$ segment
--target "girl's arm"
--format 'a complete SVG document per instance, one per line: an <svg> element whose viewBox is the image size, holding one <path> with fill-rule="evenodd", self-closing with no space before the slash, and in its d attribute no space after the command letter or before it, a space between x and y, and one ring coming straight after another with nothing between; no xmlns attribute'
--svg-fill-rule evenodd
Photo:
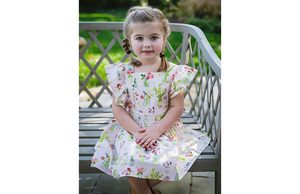
<svg viewBox="0 0 300 194"><path fill-rule="evenodd" d="M139 142L138 144L142 146L144 148L146 147L151 150L151 145L166 131L179 119L182 114L184 106L184 94L182 90L181 92L172 98L170 100L170 106L168 111L162 120L155 125L156 126L145 129L141 129L138 131L145 131L140 137L137 142Z"/></svg>
<svg viewBox="0 0 300 194"><path fill-rule="evenodd" d="M115 103L115 96L113 93L112 108L113 114L116 119L119 123L125 130L133 135L138 140L144 132L145 131L139 131L141 128L131 117L125 109L121 106ZM156 142L150 145L153 148L157 146L157 144Z"/></svg>
<svg viewBox="0 0 300 194"><path fill-rule="evenodd" d="M138 131L141 127L134 121L125 109L121 106L117 104L116 104L115 100L116 98L114 94L113 95L112 106L112 110L113 114L116 119L124 129L130 133L136 137L134 138L137 138L143 133Z"/></svg>

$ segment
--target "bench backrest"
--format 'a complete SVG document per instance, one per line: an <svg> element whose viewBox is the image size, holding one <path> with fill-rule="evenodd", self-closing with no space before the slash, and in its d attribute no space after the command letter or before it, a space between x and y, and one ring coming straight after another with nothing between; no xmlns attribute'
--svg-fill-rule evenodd
<svg viewBox="0 0 300 194"><path fill-rule="evenodd" d="M173 62L178 65L188 65L198 70L197 77L191 83L185 93L185 108L199 123L201 130L205 131L212 139L211 144L215 149L216 153L220 155L221 111L221 61L215 53L201 30L195 26L183 24L169 23L172 33L168 40L166 44L165 54L169 62ZM85 31L89 34L90 38L85 46L79 53L79 57L90 71L89 75L82 82L79 78L79 95L84 89L92 100L89 107L102 107L99 100L105 89L112 97L112 92L108 85L106 78L100 77L99 73L95 71L105 63L109 64L119 62L124 62L128 61L128 55L122 49L122 42L123 22L79 22L79 30ZM88 56L84 55L93 43L98 47L100 56L96 63L92 66L87 60ZM102 87L98 94L94 96L87 87L87 84L90 80L93 75L101 83ZM101 41L107 41L108 36L104 35L97 37L101 31L109 32L112 39L106 48L102 46ZM118 61L114 61L110 55L111 49L117 47L121 56ZM172 38L173 33L180 34L180 38Z"/></svg>

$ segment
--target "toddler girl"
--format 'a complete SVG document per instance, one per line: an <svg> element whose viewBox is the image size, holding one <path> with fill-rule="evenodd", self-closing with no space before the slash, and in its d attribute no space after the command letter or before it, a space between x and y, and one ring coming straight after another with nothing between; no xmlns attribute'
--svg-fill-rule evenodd
<svg viewBox="0 0 300 194"><path fill-rule="evenodd" d="M196 69L183 65L176 65L167 61L164 54L164 49L167 38L170 34L169 22L160 10L147 7L133 7L128 12L124 27L123 49L129 56L131 62L113 64L106 66L106 74L113 93L112 110L115 117L102 133L100 139L95 146L95 151L91 165L116 178L126 176L132 187L130 193L144 194L161 193L151 188L163 181L180 181L194 162L209 143L210 139L205 135L185 127L180 120L184 105L184 95L183 91L196 74ZM137 57L133 56L130 49L130 44Z"/></svg>

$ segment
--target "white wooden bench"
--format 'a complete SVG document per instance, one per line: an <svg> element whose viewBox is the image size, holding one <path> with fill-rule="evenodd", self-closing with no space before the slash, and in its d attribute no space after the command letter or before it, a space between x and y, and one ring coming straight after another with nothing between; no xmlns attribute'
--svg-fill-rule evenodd
<svg viewBox="0 0 300 194"><path fill-rule="evenodd" d="M190 25L170 23L171 32L181 32L182 38L178 44L179 46L174 50L168 41L165 50L169 51L171 55L168 60L179 65L185 64L198 69L197 77L190 84L185 93L185 102L189 101L189 106L185 107L185 111L181 117L184 125L195 130L200 130L208 134L211 138L211 143L204 151L189 170L191 172L200 172L208 171L215 172L215 193L221 194L221 61L215 53L208 42L204 34L199 28ZM79 173L99 173L99 170L90 167L92 156L94 152L94 147L102 132L109 122L114 118L111 107L103 107L101 103L101 96L105 89L112 97L112 91L108 84L95 72L105 57L111 63L115 63L119 61L112 61L109 55L111 48L116 44L122 45L122 40L121 38L123 26L123 22L79 22L79 30L87 31L90 36L90 38L85 46L79 53L79 57L90 70L90 73L84 81L79 80L80 87L79 94L84 91L91 97L91 103L88 108L80 108L79 113ZM84 55L94 41L99 49L99 52L103 54L93 68L89 63ZM113 34L113 38L107 48L103 48L101 41L98 40L97 36L101 30L108 30ZM92 76L95 76L102 86L101 90L94 96L86 86ZM124 52L122 52L123 57L121 61L124 62L128 55ZM195 41L194 47L193 45L191 40ZM196 68L195 64L200 64Z"/></svg>

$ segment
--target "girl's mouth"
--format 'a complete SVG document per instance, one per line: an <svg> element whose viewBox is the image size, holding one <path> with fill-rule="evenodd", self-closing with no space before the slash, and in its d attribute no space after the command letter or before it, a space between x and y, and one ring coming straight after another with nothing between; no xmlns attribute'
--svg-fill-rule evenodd
<svg viewBox="0 0 300 194"><path fill-rule="evenodd" d="M154 51L142 51L143 53L148 54L152 53Z"/></svg>

